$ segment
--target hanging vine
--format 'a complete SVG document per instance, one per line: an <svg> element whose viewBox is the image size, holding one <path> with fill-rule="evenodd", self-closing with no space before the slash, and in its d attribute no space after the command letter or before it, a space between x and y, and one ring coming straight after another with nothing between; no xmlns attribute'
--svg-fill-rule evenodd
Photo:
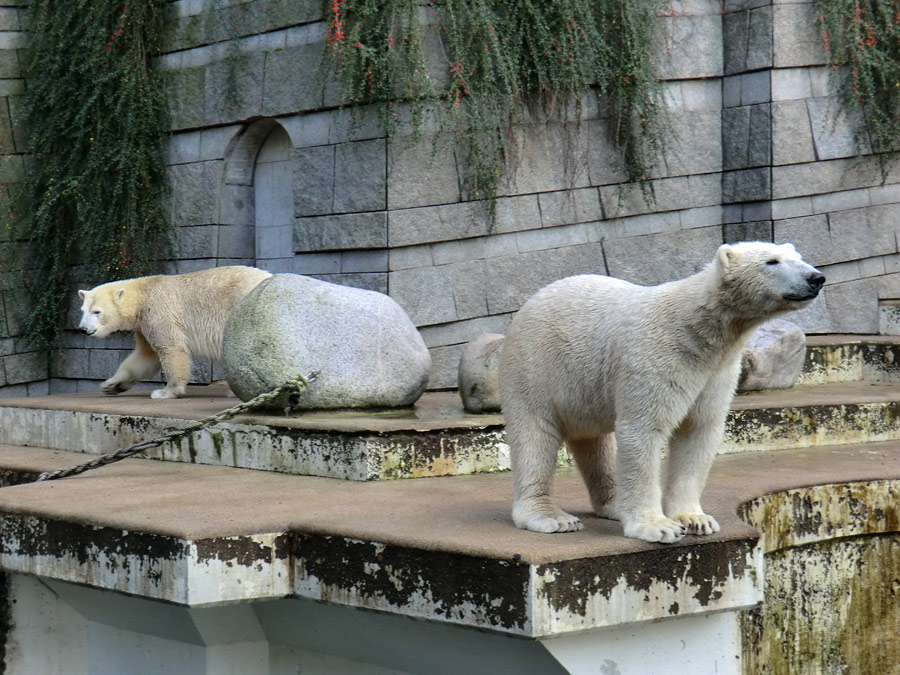
<svg viewBox="0 0 900 675"><path fill-rule="evenodd" d="M31 2L25 106L30 132L28 152L30 159L25 179L25 198L28 202L30 242L26 267L30 280L30 311L26 331L49 344L59 332L73 281L73 268L78 265L78 282L101 282L154 272L167 237L163 145L166 133L162 79L150 66L150 57L158 51L165 0L43 0Z"/></svg>
<svg viewBox="0 0 900 675"><path fill-rule="evenodd" d="M824 48L835 75L839 78L843 101L848 110L858 114L860 121L857 137L860 152L869 146L876 153L895 152L900 150L900 0L818 0L819 16Z"/></svg>
<svg viewBox="0 0 900 675"><path fill-rule="evenodd" d="M398 117L399 104L411 104L414 128L427 104L439 103L442 129L457 139L466 158L468 198L493 197L508 150L508 132L526 102L548 103L595 93L604 107L628 177L633 180L647 179L649 159L661 150L664 133L662 92L653 58L654 18L666 12L664 0L623 0L615 2L584 0L444 0L423 5L419 0L330 0L327 46L350 104L379 103L388 107L388 132ZM422 43L429 26L422 27L422 14L434 12L435 26L448 61L448 83L436 83L431 78Z"/></svg>

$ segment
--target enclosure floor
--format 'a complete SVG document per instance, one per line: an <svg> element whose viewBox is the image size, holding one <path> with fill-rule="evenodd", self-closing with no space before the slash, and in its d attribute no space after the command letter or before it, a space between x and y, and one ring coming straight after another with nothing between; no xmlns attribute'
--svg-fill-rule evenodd
<svg viewBox="0 0 900 675"><path fill-rule="evenodd" d="M358 482L221 467L131 459L60 481L24 484L0 489L0 512L28 514L39 518L191 539L264 533L299 532L334 535L419 549L459 553L497 559L518 559L534 564L640 551L657 546L622 537L620 524L591 515L586 493L575 469L560 469L554 488L556 503L584 519L585 531L556 535L537 534L514 528L510 516L512 481L509 473L371 482ZM900 442L725 455L717 459L705 492L704 508L720 522L723 531L711 537L687 536L677 546L690 547L710 540L755 538L755 531L737 517L738 506L755 497L792 488L864 480L900 478ZM84 460L84 454L0 445L0 470L31 473L78 464Z"/></svg>
<svg viewBox="0 0 900 675"><path fill-rule="evenodd" d="M516 556L533 563L639 551L653 545L623 538L619 523L594 516L576 470L560 468L554 488L556 503L584 519L584 532L543 536L514 528L510 515L512 477L504 473L363 482L183 463L130 459L70 479L0 488L0 512L26 513L51 519L168 535L189 539L273 532L309 532L501 559ZM755 531L738 519L737 510L744 501L779 490L839 482L900 478L900 441L747 453L717 457L705 494L704 507L723 527L714 537L687 536L678 546L689 546L714 539L755 537ZM472 415L464 412L456 392L426 393L412 410L387 413L342 412L305 414L289 418L273 415L245 415L244 422L333 431L474 428L502 423L502 415ZM151 416L197 420L235 404L237 399L224 397L223 386L190 387L186 399L151 401L146 390L111 397L93 393L0 400L0 406L79 411L108 415ZM900 399L900 387L894 384L853 382L795 387L791 391L743 395L735 398L735 408L786 407ZM87 460L83 453L0 445L0 470L31 473L76 465Z"/></svg>

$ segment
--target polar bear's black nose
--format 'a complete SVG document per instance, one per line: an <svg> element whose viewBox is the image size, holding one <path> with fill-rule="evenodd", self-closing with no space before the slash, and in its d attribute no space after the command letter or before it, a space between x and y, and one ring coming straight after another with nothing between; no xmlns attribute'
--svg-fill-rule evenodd
<svg viewBox="0 0 900 675"><path fill-rule="evenodd" d="M812 287L818 290L825 284L826 278L822 273L816 273L807 278L808 284Z"/></svg>

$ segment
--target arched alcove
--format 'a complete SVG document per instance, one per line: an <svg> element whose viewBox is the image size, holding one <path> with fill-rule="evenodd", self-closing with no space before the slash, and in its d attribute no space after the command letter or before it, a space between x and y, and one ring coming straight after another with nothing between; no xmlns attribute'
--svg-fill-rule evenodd
<svg viewBox="0 0 900 675"><path fill-rule="evenodd" d="M219 257L280 272L291 271L293 256L293 186L291 162L292 143L289 134L278 121L272 118L261 118L247 125L233 138L226 153L220 197L222 230L219 240L229 242L228 252Z"/></svg>
<svg viewBox="0 0 900 675"><path fill-rule="evenodd" d="M255 121L243 129L233 140L227 152L224 179L225 185L239 185L248 186L252 185L256 159L263 143L274 129L281 126L277 121L271 118L264 118Z"/></svg>
<svg viewBox="0 0 900 675"><path fill-rule="evenodd" d="M233 253L219 257L277 272L288 272L313 276L332 282L387 292L386 139L378 138L338 142L321 135L321 128L331 129L330 117L299 115L282 118L259 118L246 125L231 141L225 157L220 197L221 239L232 243Z"/></svg>
<svg viewBox="0 0 900 675"><path fill-rule="evenodd" d="M293 203L293 175L290 157L291 140L282 126L276 124L262 142L254 166L252 183L253 187L255 230L255 254L257 265L264 268L284 268L294 256L292 243L294 214Z"/></svg>

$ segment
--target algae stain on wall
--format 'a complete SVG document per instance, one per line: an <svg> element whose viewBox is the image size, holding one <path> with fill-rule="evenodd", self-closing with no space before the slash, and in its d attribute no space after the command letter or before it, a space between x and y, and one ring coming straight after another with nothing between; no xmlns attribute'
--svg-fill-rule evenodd
<svg viewBox="0 0 900 675"><path fill-rule="evenodd" d="M758 525L766 523L770 529L762 534L766 550L763 606L741 613L742 659L744 675L900 675L900 537L892 520L880 518L882 531L875 531L873 520L845 511L846 517L838 516L834 504L848 504L847 494L865 492L873 499L870 505L897 497L892 482L860 484L809 488L802 501L819 514L814 519L819 535L809 539L810 532L798 532L798 523L779 518L773 511L797 510L791 506L800 491L770 495L767 507L759 499L745 509L744 517ZM881 514L881 508L866 508Z"/></svg>
<svg viewBox="0 0 900 675"><path fill-rule="evenodd" d="M900 673L900 540L895 534L825 541L768 554L765 564L765 598L763 607L743 613L741 620L743 671L746 675L880 674L893 675Z"/></svg>

